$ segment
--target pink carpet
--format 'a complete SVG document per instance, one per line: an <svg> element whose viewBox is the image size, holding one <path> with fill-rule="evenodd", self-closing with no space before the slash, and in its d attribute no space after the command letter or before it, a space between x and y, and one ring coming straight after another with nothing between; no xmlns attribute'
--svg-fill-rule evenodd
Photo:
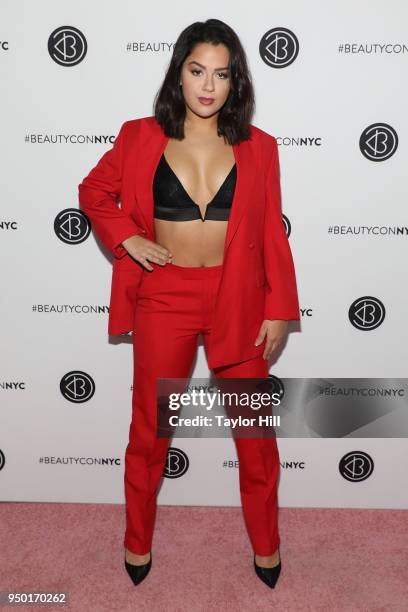
<svg viewBox="0 0 408 612"><path fill-rule="evenodd" d="M150 573L143 583L134 588L123 566L124 505L110 505L43 503L0 503L1 578L0 590L69 592L70 604L65 606L18 606L17 610L74 610L80 612L230 611L329 612L406 612L408 608L408 537L407 510L280 509L282 572L275 591L270 589L254 574L252 552L244 525L241 508L220 508L159 506L153 545L153 564Z"/></svg>

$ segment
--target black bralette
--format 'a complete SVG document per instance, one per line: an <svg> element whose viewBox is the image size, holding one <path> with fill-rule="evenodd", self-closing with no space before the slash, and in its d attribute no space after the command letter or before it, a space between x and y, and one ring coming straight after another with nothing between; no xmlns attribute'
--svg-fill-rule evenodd
<svg viewBox="0 0 408 612"><path fill-rule="evenodd" d="M200 208L191 198L174 172L168 163L163 152L155 173L153 184L154 208L154 218L175 221L183 221L199 219L203 221L208 220L228 220L233 200L236 182L236 163L231 169L220 188L211 201L207 205L204 218L202 217Z"/></svg>

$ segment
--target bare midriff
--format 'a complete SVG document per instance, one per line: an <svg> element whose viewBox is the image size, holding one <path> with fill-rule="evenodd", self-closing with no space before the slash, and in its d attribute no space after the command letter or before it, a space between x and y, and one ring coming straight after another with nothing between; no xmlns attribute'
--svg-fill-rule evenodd
<svg viewBox="0 0 408 612"><path fill-rule="evenodd" d="M156 219L154 220L155 228L156 242L168 249L172 254L172 263L176 265L185 266L215 266L223 263L224 245L228 221L196 220L178 222Z"/></svg>
<svg viewBox="0 0 408 612"><path fill-rule="evenodd" d="M185 189L195 203L199 206L203 218L208 204L212 199L227 175L235 161L232 146L224 144L223 138L218 138L216 142L212 141L207 144L200 143L200 147L171 139L169 140L164 153L169 163L178 176ZM224 249L228 221L203 220L199 219L184 221L172 221L154 218L155 241L172 253L172 263L179 266L192 267L216 266L223 263Z"/></svg>

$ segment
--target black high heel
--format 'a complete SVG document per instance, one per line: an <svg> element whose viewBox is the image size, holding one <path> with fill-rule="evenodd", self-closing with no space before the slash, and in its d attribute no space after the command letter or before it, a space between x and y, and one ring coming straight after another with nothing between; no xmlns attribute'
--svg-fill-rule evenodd
<svg viewBox="0 0 408 612"><path fill-rule="evenodd" d="M275 566L271 568L267 568L261 567L257 565L255 559L255 554L254 556L254 563L255 571L258 577L270 588L274 588L279 577L281 570L281 560L279 560L279 563Z"/></svg>
<svg viewBox="0 0 408 612"><path fill-rule="evenodd" d="M152 554L150 551L150 560L146 564L140 565L136 565L128 563L125 557L125 567L127 572L134 584L134 585L138 585L145 578L149 572L152 564Z"/></svg>

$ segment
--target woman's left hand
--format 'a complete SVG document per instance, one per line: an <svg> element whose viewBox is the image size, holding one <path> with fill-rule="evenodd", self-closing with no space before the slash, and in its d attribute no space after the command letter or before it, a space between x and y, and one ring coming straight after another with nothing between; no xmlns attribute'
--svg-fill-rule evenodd
<svg viewBox="0 0 408 612"><path fill-rule="evenodd" d="M254 344L257 346L262 343L266 336L266 343L263 358L268 360L272 352L281 346L287 334L289 322L286 320L264 320Z"/></svg>

